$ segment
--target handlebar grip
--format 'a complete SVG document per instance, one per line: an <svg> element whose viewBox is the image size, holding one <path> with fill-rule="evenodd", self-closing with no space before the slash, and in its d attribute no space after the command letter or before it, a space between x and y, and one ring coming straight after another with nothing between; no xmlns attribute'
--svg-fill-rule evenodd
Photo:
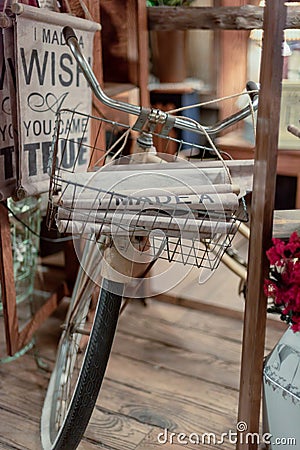
<svg viewBox="0 0 300 450"><path fill-rule="evenodd" d="M74 30L69 26L65 26L62 31L66 42L67 43L70 38L75 38L77 41L77 37Z"/></svg>
<svg viewBox="0 0 300 450"><path fill-rule="evenodd" d="M287 130L289 132L295 136L296 137L300 138L300 129L297 127L293 125L288 125Z"/></svg>
<svg viewBox="0 0 300 450"><path fill-rule="evenodd" d="M246 85L247 92L248 91L258 91L259 89L256 83L252 81L248 81ZM252 103L253 101L258 94L259 93L253 92L249 94L251 98Z"/></svg>

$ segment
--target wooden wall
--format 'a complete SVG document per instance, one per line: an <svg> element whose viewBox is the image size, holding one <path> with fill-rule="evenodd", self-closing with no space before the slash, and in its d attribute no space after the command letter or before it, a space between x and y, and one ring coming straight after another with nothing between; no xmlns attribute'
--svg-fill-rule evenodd
<svg viewBox="0 0 300 450"><path fill-rule="evenodd" d="M144 105L148 105L149 101L147 89L148 81L148 41L146 0L101 0L101 19L102 29L101 33L102 45L103 67L103 76L104 82L129 83L140 87L140 102Z"/></svg>

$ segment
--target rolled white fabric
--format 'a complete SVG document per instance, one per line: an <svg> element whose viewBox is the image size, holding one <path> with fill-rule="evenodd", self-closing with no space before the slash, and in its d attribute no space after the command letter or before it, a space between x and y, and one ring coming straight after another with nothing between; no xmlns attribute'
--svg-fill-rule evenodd
<svg viewBox="0 0 300 450"><path fill-rule="evenodd" d="M246 161L247 164L234 164L230 163L230 168L234 175L234 183L228 183L228 176L223 166L219 162L217 167L195 167L191 165L180 167L181 163L133 165L137 168L133 171L131 165L110 166L121 170L101 170L96 172L80 173L71 173L63 170L60 175L61 193L58 201L63 201L66 207L80 199L81 200L89 199L90 203L106 192L115 192L121 195L158 195L162 193L177 195L220 192L238 192L240 197L252 189L252 176L253 166L250 161ZM146 166L155 166L155 170L149 170Z"/></svg>
<svg viewBox="0 0 300 450"><path fill-rule="evenodd" d="M223 220L214 220L214 218L196 219L191 216L183 217L171 217L142 215L131 213L113 213L109 212L103 213L98 213L91 212L85 214L79 211L69 212L59 207L57 218L57 224L60 232L77 233L97 233L123 235L134 232L137 235L146 235L152 230L161 230L169 236L178 236L189 239L198 239L203 236L207 237L211 237L217 234L231 234L236 232L236 226L234 220L229 221Z"/></svg>
<svg viewBox="0 0 300 450"><path fill-rule="evenodd" d="M109 172L101 171L94 173L70 173L64 172L61 184L61 190L60 201L67 205L71 202L74 204L78 199L83 200L88 199L89 202L98 201L99 196L108 192L115 192L121 195L125 195L130 191L134 196L143 195L150 188L153 194L151 195L172 194L173 187L177 191L189 189L191 194L195 193L191 190L191 186L195 186L219 184L225 184L225 175L224 170L218 168L216 169L208 169L204 172L201 170L180 169L172 171L139 172L135 171ZM210 191L214 190L211 187Z"/></svg>
<svg viewBox="0 0 300 450"><path fill-rule="evenodd" d="M172 187L172 193L163 189L149 188L142 190L137 189L133 190L122 190L121 194L116 193L116 198L120 198L119 203L126 203L127 197L131 197L136 200L149 197L171 196L169 195L179 196L179 200L174 200L181 202L181 196L190 195L197 195L201 197L212 194L228 194L230 193L239 194L239 190L238 186L230 184L220 184L216 185L208 185L188 186ZM109 200L112 194L105 194L101 192L96 193L94 189L85 188L91 194L86 196L82 190L82 197L79 191L74 193L77 195L70 199L68 193L64 193L60 196L58 195L52 199L53 203L69 208L79 208L86 209L90 208L94 209L98 207L100 201L105 199Z"/></svg>
<svg viewBox="0 0 300 450"><path fill-rule="evenodd" d="M108 194L100 195L95 199L81 199L70 201L63 200L60 205L67 210L82 211L95 211L116 210L120 211L125 210L129 211L148 210L166 211L175 213L186 212L190 210L213 211L236 211L239 205L239 201L237 195L233 193L205 193L197 195L172 195L164 194L152 196L123 196Z"/></svg>

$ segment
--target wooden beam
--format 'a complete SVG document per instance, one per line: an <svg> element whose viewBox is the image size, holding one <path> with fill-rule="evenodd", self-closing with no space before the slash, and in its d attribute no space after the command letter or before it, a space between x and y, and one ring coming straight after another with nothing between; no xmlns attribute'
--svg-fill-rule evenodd
<svg viewBox="0 0 300 450"><path fill-rule="evenodd" d="M247 423L247 432L259 433L259 422L265 333L267 301L263 291L264 278L268 276L269 267L265 252L271 245L273 214L275 195L277 154L281 95L281 85L283 61L281 50L283 39L283 31L286 20L286 7L283 0L274 0L266 3L264 18L264 38L262 52L260 83L261 87L260 92L257 126L257 133L254 175L254 186L252 199L251 232L250 236L248 270L248 286L245 310L240 387L240 394L238 420ZM257 450L257 444L248 444L244 442L237 445L238 450Z"/></svg>
<svg viewBox="0 0 300 450"><path fill-rule="evenodd" d="M263 7L256 6L247 4L239 7L230 6L214 8L215 7L170 7L166 6L156 7L148 7L148 25L150 30L173 30L204 29L243 30L260 29L263 25ZM284 24L284 28L300 28L300 7L292 6L288 6L288 11L287 18Z"/></svg>
<svg viewBox="0 0 300 450"><path fill-rule="evenodd" d="M153 300L182 307L188 309L193 310L200 311L224 318L230 318L242 321L244 316L243 312L226 306L222 307L212 303L206 303L200 299L195 300L191 298L186 298L185 296L175 295L168 294L168 293L153 295L150 289L150 295ZM271 318L267 318L267 324L268 328L276 329L282 331L283 334L286 329L286 325L284 322L275 320Z"/></svg>
<svg viewBox="0 0 300 450"><path fill-rule="evenodd" d="M18 335L18 350L21 350L25 345L29 343L33 335L38 329L41 325L56 309L62 299L66 296L70 296L70 292L67 286L67 282L63 282L49 297L43 305L39 308L30 321L20 332Z"/></svg>

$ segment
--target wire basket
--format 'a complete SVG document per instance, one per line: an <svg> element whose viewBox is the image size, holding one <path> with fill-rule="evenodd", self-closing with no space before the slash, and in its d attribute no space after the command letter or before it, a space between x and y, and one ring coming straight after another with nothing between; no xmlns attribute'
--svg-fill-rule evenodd
<svg viewBox="0 0 300 450"><path fill-rule="evenodd" d="M151 260L161 258L186 264L213 269L217 267L224 252L229 247L241 221L248 221L246 205L232 181L228 167L224 160L214 153L214 149L183 141L176 136L172 137L156 130L139 135L134 128L127 125L69 110L61 110L57 117L50 161L50 183L48 217L48 227L57 226L59 231L99 242L107 235L106 245L113 245L121 239L123 247L130 246L134 239L139 242L138 249L141 255L151 255ZM155 145L164 153L155 153L151 137Z"/></svg>

